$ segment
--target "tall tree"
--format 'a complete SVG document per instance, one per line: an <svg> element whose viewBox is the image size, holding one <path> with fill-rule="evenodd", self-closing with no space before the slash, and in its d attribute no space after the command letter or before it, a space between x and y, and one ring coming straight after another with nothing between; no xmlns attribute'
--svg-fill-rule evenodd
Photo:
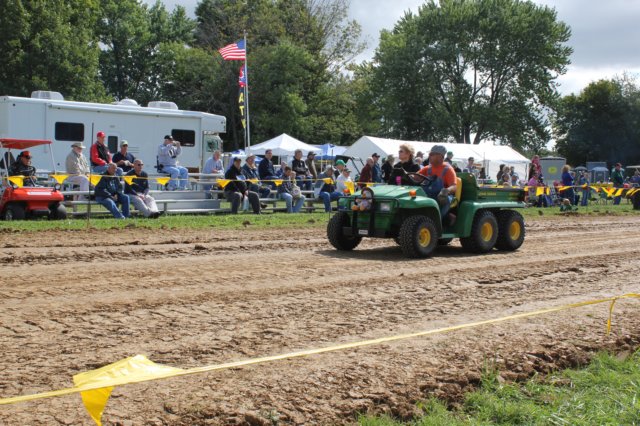
<svg viewBox="0 0 640 426"><path fill-rule="evenodd" d="M570 95L563 98L554 119L554 130L556 137L556 147L559 153L565 157L570 164L577 165L590 161L606 161L611 165L617 162L638 164L640 160L640 88L635 81L626 77L609 80L601 80L590 84L578 95Z"/></svg>
<svg viewBox="0 0 640 426"><path fill-rule="evenodd" d="M477 143L487 138L493 138L517 147L543 144L549 139L546 117L558 98L554 79L566 71L571 49L565 45L571 34L568 26L558 21L555 10L528 1L512 0L429 0L416 15L406 14L391 32L384 32L374 60L374 76L372 83L381 100L382 116L390 132L399 136L425 135L448 136L460 143ZM393 100L400 101L395 108Z"/></svg>
<svg viewBox="0 0 640 426"><path fill-rule="evenodd" d="M0 54L3 59L3 65L0 69L0 92L4 94L27 96L34 90L55 90L72 99L99 100L104 98L104 92L97 77L99 46L93 33L99 10L97 0L57 0L35 1L12 0L0 2L0 25L5 29L0 36Z"/></svg>

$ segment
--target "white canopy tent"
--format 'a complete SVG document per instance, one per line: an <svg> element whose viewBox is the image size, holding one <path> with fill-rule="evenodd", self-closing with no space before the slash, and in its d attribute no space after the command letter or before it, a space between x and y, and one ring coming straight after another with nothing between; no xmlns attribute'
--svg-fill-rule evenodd
<svg viewBox="0 0 640 426"><path fill-rule="evenodd" d="M522 180L527 177L529 160L509 146L496 146L490 143L474 145L466 144L431 142L419 142L388 139L367 136L363 136L348 148L343 155L364 161L368 157L375 153L381 154L383 162L387 155L394 155L397 159L399 146L403 143L408 143L412 145L416 152L422 151L426 156L433 145L444 145L447 150L454 153L453 160L461 169L466 164L469 157L474 157L475 163L483 165L487 177L495 179L501 163L513 167Z"/></svg>
<svg viewBox="0 0 640 426"><path fill-rule="evenodd" d="M311 151L318 153L322 153L322 149L305 143L284 133L274 138L248 148L247 151L252 154L260 155L264 155L266 150L271 149L274 156L282 157L293 156L296 150L301 149L304 155Z"/></svg>

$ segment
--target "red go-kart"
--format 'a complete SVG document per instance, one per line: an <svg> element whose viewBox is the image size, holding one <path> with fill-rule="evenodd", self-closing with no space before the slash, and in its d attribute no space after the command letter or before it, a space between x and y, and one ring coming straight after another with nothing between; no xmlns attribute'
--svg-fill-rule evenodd
<svg viewBox="0 0 640 426"><path fill-rule="evenodd" d="M0 217L5 220L20 220L44 215L50 219L65 219L67 215L65 207L63 203L64 199L63 195L59 190L59 184L54 187L26 186L19 186L9 180L9 170L14 158L11 150L26 150L36 146L52 144L50 140L32 140L0 138L0 179L2 183L0 187ZM52 165L55 163L52 157Z"/></svg>

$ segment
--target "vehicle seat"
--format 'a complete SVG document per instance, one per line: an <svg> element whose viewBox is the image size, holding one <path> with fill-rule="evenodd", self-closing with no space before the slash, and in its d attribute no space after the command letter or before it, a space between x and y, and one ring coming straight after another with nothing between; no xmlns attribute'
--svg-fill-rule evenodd
<svg viewBox="0 0 640 426"><path fill-rule="evenodd" d="M462 180L460 177L456 177L456 190L455 195L451 203L450 208L452 209L456 207L457 207L461 198L462 188Z"/></svg>

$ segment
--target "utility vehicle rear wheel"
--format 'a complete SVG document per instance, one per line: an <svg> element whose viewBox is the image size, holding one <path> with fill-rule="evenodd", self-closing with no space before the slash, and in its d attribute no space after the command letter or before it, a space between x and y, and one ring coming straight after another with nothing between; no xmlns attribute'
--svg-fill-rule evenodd
<svg viewBox="0 0 640 426"><path fill-rule="evenodd" d="M425 216L411 216L403 222L400 229L398 238L401 249L406 256L414 258L422 258L427 257L432 253L436 246L438 241L438 233L437 228L433 220Z"/></svg>
<svg viewBox="0 0 640 426"><path fill-rule="evenodd" d="M327 236L331 244L338 250L347 251L353 250L361 241L363 237L357 236L346 236L343 232L343 227L350 225L350 216L345 212L337 212L330 220L327 226Z"/></svg>
<svg viewBox="0 0 640 426"><path fill-rule="evenodd" d="M502 210L496 213L498 224L498 238L496 244L496 248L500 250L511 251L517 250L524 243L525 233L524 219L521 214L512 210Z"/></svg>
<svg viewBox="0 0 640 426"><path fill-rule="evenodd" d="M9 204L6 208L3 216L4 220L10 221L13 220L24 220L26 216L26 212L24 207L19 204Z"/></svg>
<svg viewBox="0 0 640 426"><path fill-rule="evenodd" d="M485 253L491 251L495 245L498 237L498 224L496 218L492 212L488 210L481 210L476 213L473 223L470 236L465 238L459 238L463 248L475 253Z"/></svg>

